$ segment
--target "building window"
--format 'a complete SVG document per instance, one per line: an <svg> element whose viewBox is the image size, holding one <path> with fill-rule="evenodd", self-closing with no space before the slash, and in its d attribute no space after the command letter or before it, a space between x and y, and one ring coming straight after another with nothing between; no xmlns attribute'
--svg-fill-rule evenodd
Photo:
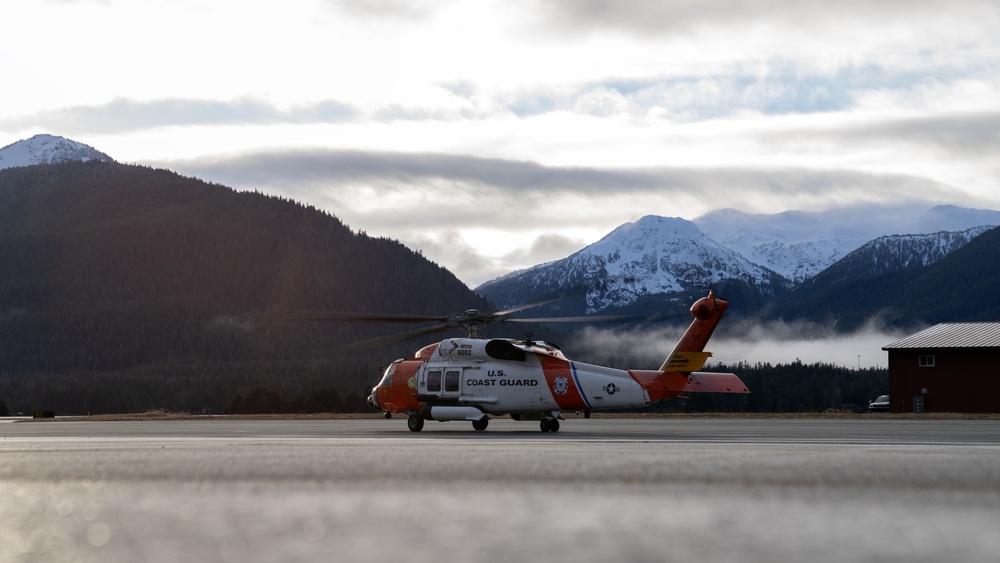
<svg viewBox="0 0 1000 563"><path fill-rule="evenodd" d="M931 355L921 355L918 362L920 367L935 367L935 356Z"/></svg>

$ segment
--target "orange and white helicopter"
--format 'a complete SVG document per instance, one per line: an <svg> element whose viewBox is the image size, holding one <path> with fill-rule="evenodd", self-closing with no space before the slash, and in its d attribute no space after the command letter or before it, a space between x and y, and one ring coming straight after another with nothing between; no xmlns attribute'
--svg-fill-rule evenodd
<svg viewBox="0 0 1000 563"><path fill-rule="evenodd" d="M652 403L696 392L747 394L749 390L736 374L698 372L712 353L703 350L729 304L710 291L708 296L695 301L690 310L694 320L658 370L623 370L575 362L566 358L558 348L543 341L477 338L476 327L499 319L520 308L488 315L472 310L459 317L440 318L441 324L407 333L413 336L456 326L469 326L470 338L450 338L421 348L414 357L396 360L388 367L368 398L369 405L383 411L387 419L396 413L408 415L408 428L415 432L422 430L426 420L445 421L470 421L475 430L483 432L487 427L491 416L509 415L516 420L537 420L542 432L556 432L560 429L561 412L644 407ZM544 322L558 319L506 319L505 322Z"/></svg>

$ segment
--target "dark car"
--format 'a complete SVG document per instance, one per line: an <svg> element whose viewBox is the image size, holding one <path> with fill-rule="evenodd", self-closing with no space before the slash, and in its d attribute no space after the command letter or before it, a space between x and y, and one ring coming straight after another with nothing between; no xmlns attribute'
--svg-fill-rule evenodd
<svg viewBox="0 0 1000 563"><path fill-rule="evenodd" d="M869 403L868 410L869 413L883 412L888 413L890 409L890 404L889 395L880 395L873 401Z"/></svg>

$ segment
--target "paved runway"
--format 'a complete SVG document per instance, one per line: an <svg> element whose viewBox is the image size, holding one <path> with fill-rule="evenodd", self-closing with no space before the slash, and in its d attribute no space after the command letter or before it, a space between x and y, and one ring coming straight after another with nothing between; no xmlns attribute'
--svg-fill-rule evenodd
<svg viewBox="0 0 1000 563"><path fill-rule="evenodd" d="M104 422L82 421L32 421L0 425L0 561L385 561L782 561L997 561L1000 548L1000 421L705 419L570 419L558 434L540 433L535 423L494 420L484 434L463 423L429 423L419 435L406 430L404 420L218 420Z"/></svg>

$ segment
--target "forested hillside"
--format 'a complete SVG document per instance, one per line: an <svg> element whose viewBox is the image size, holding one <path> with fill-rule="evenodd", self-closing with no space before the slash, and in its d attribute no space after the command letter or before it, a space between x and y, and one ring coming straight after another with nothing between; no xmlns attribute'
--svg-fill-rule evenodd
<svg viewBox="0 0 1000 563"><path fill-rule="evenodd" d="M72 162L0 170L0 396L12 411L42 409L80 412L133 411L155 408L190 410L221 409L237 393L263 387L303 401L313 389L359 395L378 378L377 366L412 351L413 343L360 355L329 352L340 343L373 336L383 327L303 324L241 325L225 321L236 314L267 307L421 314L443 314L488 305L450 273L397 242L356 233L329 214L282 198L233 190L162 170L103 162Z"/></svg>

